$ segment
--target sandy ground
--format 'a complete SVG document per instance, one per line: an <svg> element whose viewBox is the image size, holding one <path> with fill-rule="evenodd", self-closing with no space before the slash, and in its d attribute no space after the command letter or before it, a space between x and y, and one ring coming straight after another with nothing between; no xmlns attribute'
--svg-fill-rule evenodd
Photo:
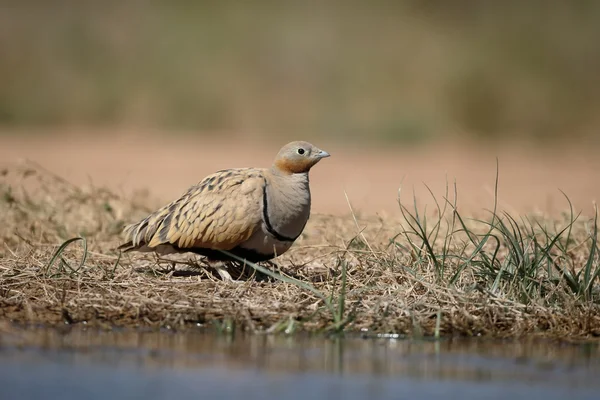
<svg viewBox="0 0 600 400"><path fill-rule="evenodd" d="M349 210L344 191L356 211L367 214L398 215L397 194L401 185L404 204L411 204L413 187L421 204L435 205L423 184L428 185L436 195L443 196L447 182L457 181L460 210L475 214L492 207L497 156L500 164L499 198L501 207L512 212L538 211L556 213L566 210L567 204L559 189L567 193L577 209L590 216L593 210L593 202L599 197L600 159L593 150L583 146L548 150L527 146L481 147L457 144L438 144L412 148L399 146L385 149L369 149L344 146L340 143L312 142L331 153L332 157L324 160L311 171L311 184L313 195L313 211L319 213L346 214ZM209 173L222 168L249 166L269 166L282 141L259 142L246 139L212 139L190 137L146 136L132 133L108 134L95 132L95 135L72 134L67 136L10 134L0 134L0 166L7 167L20 160L29 159L77 184L92 183L109 187L126 195L140 189L148 189L152 198L167 202Z"/></svg>

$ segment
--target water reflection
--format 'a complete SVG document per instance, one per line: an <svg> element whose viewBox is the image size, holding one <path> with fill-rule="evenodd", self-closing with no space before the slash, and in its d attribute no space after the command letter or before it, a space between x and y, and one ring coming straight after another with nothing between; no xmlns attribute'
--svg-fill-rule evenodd
<svg viewBox="0 0 600 400"><path fill-rule="evenodd" d="M166 368L192 370L215 369L233 371L254 370L269 374L291 374L312 373L351 377L356 375L386 377L399 377L422 380L458 380L476 382L547 382L552 385L585 386L596 385L595 379L600 373L600 350L597 344L579 345L563 344L547 341L508 341L477 339L450 339L437 342L393 339L331 338L300 336L293 337L237 334L233 337L198 331L185 333L128 331L104 331L77 329L61 332L40 329L3 333L0 337L0 364L18 362L41 363L50 361L73 365L107 365L116 367L127 366L148 369Z"/></svg>

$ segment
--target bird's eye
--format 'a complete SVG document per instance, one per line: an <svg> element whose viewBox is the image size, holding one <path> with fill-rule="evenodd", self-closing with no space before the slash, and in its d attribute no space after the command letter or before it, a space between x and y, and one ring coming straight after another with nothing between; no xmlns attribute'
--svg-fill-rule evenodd
<svg viewBox="0 0 600 400"><path fill-rule="evenodd" d="M297 151L298 154L303 155L305 152L306 151L302 148L299 148Z"/></svg>

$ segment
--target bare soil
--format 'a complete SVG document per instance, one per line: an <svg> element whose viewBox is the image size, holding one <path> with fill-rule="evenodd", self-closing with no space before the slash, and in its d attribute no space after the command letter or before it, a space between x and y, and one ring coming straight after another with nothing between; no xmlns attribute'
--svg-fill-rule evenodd
<svg viewBox="0 0 600 400"><path fill-rule="evenodd" d="M399 211L397 203L398 188L402 187L402 200L412 202L413 188L420 203L434 205L425 184L438 196L444 195L447 182L451 186L456 182L459 194L458 206L464 211L479 213L493 205L497 157L499 164L498 198L501 207L516 213L542 212L557 213L569 208L561 190L565 192L576 208L589 215L593 212L592 203L600 196L600 159L593 148L586 148L585 144L548 148L516 143L501 146L452 143L440 143L416 147L397 145L387 147L345 146L339 143L320 142L317 138L314 143L332 154L331 158L322 161L311 173L314 212L340 215L350 212L344 190L355 211L364 214L397 215ZM206 135L198 138L180 135L175 136L152 134L144 135L139 132L95 132L71 130L70 134L6 133L0 136L0 167L27 158L78 185L91 183L108 187L125 195L146 189L153 200L160 202L169 201L209 173L224 168L250 166L268 166L277 151L287 140L262 140L241 136Z"/></svg>

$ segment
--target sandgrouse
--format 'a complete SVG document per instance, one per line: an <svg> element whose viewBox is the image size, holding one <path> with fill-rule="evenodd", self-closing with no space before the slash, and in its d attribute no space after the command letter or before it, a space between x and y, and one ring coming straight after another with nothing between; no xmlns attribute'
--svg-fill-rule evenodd
<svg viewBox="0 0 600 400"><path fill-rule="evenodd" d="M126 242L118 248L125 251L153 251L159 254L190 252L205 256L209 262L232 260L219 250L225 250L237 256L252 262L266 261L286 252L302 232L309 218L311 202L309 183L309 170L323 158L330 157L328 153L307 142L296 141L287 144L280 150L270 168L241 168L222 170L207 176L197 184L189 188L182 196L154 212L135 224L127 226L124 230Z"/></svg>

